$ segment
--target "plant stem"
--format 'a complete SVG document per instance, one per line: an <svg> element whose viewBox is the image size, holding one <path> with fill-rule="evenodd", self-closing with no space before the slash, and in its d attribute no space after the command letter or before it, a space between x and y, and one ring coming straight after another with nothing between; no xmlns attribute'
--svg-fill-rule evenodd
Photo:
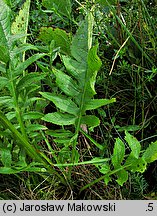
<svg viewBox="0 0 157 216"><path fill-rule="evenodd" d="M27 141L28 139L25 129L24 124L22 118L21 111L18 104L18 100L17 96L14 82L15 82L13 78L12 70L9 68L9 76L11 84L11 91L10 89L11 94L13 97L14 108L16 113L17 119L20 126L20 129L23 136Z"/></svg>
<svg viewBox="0 0 157 216"><path fill-rule="evenodd" d="M107 176L110 176L118 172L119 171L120 171L132 165L130 163L129 165L121 167L117 169L110 172L109 174L101 176L101 177L88 184L81 188L80 192L88 188L102 180Z"/></svg>
<svg viewBox="0 0 157 216"><path fill-rule="evenodd" d="M5 116L0 110L0 118L1 122L4 127L9 129L12 133L20 142L17 142L17 144L21 147L23 147L31 158L34 159L42 164L47 170L50 174L55 174L60 179L62 183L66 184L66 182L64 178L59 174L58 173L55 169L54 170L51 163L51 165L44 159L43 158L40 153L38 153L36 149L25 139L23 137L18 131Z"/></svg>

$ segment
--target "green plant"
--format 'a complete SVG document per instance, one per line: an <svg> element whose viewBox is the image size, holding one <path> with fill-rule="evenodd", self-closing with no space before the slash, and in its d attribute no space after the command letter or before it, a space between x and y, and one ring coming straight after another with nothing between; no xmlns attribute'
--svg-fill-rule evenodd
<svg viewBox="0 0 157 216"><path fill-rule="evenodd" d="M71 1L69 0L62 0L59 2L56 0L51 1L43 0L42 1L43 6L49 9L50 11L50 9L55 11L55 13L57 13L60 17L64 16L68 18L72 17L71 16L71 8L72 10Z"/></svg>
<svg viewBox="0 0 157 216"><path fill-rule="evenodd" d="M47 54L43 53L37 53L25 60L24 55L25 51L32 49L38 51L38 48L30 44L26 43L26 35L28 20L29 0L26 1L25 6L21 9L17 18L14 24L14 35L11 31L10 14L11 12L9 6L2 0L0 2L0 7L4 9L0 13L0 32L1 38L0 47L1 51L0 58L0 68L1 74L0 78L1 86L1 90L0 105L1 109L0 114L1 124L1 147L0 154L1 164L0 173L6 174L17 173L23 171L45 172L48 169L50 173L54 173L55 171L47 161L41 154L36 142L40 140L40 133L35 133L35 131L39 131L47 128L40 124L35 124L35 120L44 115L40 112L32 111L32 105L42 100L37 96L37 92L40 87L40 80L44 78L47 75L38 73L27 73L26 68L34 62ZM26 152L34 161L32 162L26 161ZM20 25L18 24L22 20L26 21ZM64 182L61 176L56 173L56 175L60 176L63 182ZM18 43L19 38L21 43Z"/></svg>
<svg viewBox="0 0 157 216"><path fill-rule="evenodd" d="M117 183L121 186L128 180L128 174L129 172L134 173L143 173L146 169L147 168L147 164L154 162L157 158L157 141L150 144L148 148L145 150L141 150L141 145L139 141L133 136L126 131L125 132L125 141L127 142L127 146L120 138L116 138L116 141L114 146L113 153L111 156L111 160L97 164L96 165L96 166L99 170L104 175L92 182L82 188L81 191L85 189L102 180L104 180L105 184L108 184L113 179L112 175L116 175L117 180L116 178ZM129 154L125 152L127 151L128 152L129 149L130 153ZM97 160L95 157L92 161Z"/></svg>
<svg viewBox="0 0 157 216"><path fill-rule="evenodd" d="M96 74L99 68L100 61L96 54L97 46L90 48L92 41L92 15L88 12L86 19L79 28L72 40L71 51L71 56L60 55L67 71L66 73L64 68L62 71L55 68L52 71L56 78L56 85L60 88L59 94L45 92L41 92L41 95L52 102L57 107L57 112L46 114L42 119L48 122L62 126L61 130L54 131L52 130L46 133L56 138L54 140L60 147L60 154L63 160L64 166L72 166L72 163L79 166L79 152L76 150L77 146L77 140L79 132L83 133L102 153L105 148L92 139L87 133L87 126L91 132L95 126L99 126L99 119L95 116L90 116L86 114L87 110L93 110L115 101L113 99L109 100L103 99L92 99L95 93L93 82L95 83ZM147 164L153 161L149 161L149 157L156 157L156 142L150 145L155 147L152 155L148 154L150 147L148 148L142 156L140 152L141 150L141 144L136 139L127 132L125 138L131 150L130 155L125 155L125 148L127 149L122 141L118 138L115 143L113 156L111 156L111 164L107 163L110 159L106 157L106 163L102 162L103 166L98 164L102 158L93 157L92 161L86 161L81 164L83 164L96 162L96 165L101 173L106 174L98 180L95 180L95 183L104 178L106 185L111 180L110 175L116 173L118 178L117 181L119 185L123 185L128 179L128 172L145 172ZM74 125L73 133L66 129L66 125ZM124 127L132 130L137 130L138 126L132 125L132 126ZM71 164L66 164L67 159ZM82 188L87 188L92 183ZM72 148L72 153L68 151ZM67 157L62 156L67 153ZM122 167L121 165L122 161L124 163ZM70 168L68 172L72 172ZM126 158L125 163L123 161ZM115 168L112 170L112 166Z"/></svg>
<svg viewBox="0 0 157 216"><path fill-rule="evenodd" d="M0 57L1 63L1 80L3 84L2 88L6 85L6 96L1 96L1 107L0 118L2 123L1 132L3 143L1 143L1 161L3 165L1 168L1 173L17 173L23 171L31 171L55 173L55 169L52 168L53 164L49 158L42 151L41 147L36 145L43 137L55 159L61 165L67 161L60 160L56 157L52 148L45 136L41 131L47 129L47 128L39 123L35 124L36 119L39 119L43 116L41 112L33 111L32 112L33 104L43 100L35 95L40 88L40 81L46 76L45 72L41 74L37 72L28 73L24 70L35 61L45 56L45 52L41 54L37 53L25 60L24 56L24 52L30 49L38 51L38 48L32 45L25 43L26 39L20 40L20 44L15 43L19 39L26 36L27 25L24 22L20 27L19 24L20 20L28 20L28 12L25 14L25 10L29 11L29 6L22 8L14 24L14 36L11 32L10 15L10 8L1 0L1 5L4 9L1 13L1 36L3 40L3 44L0 44L4 51ZM74 124L75 128L75 132L70 134L70 139L62 150L62 156L65 152L65 159L73 163L78 163L79 157L76 147L78 134L81 126L86 124L92 128L99 125L99 120L96 116L86 115L86 110L94 109L100 106L114 102L115 99L108 100L106 99L92 99L95 93L94 86L97 72L100 68L101 62L96 53L97 49L97 46L91 48L92 44L92 38L93 18L90 12L78 31L78 34L74 37L71 48L71 52L75 60L68 56L62 56L65 65L68 69L72 67L71 74L75 79L75 82L72 78L61 71L54 70L58 85L64 93L72 98L45 93L40 93L47 98L51 97L53 101L60 109L70 114L53 113L45 115L42 119L61 125L67 125ZM37 162L27 163L25 152ZM66 152L72 143L72 160L70 160L70 151ZM16 147L18 159L14 160L13 154ZM64 182L63 178L56 172L56 175ZM65 131L58 131L61 132L61 137L66 134ZM22 36L16 33L24 33ZM29 1L24 4L28 6ZM21 59L21 53L24 57ZM78 85L74 86L78 81ZM85 29L85 36L83 33ZM94 65L91 64L95 61ZM65 82L64 86L61 85ZM58 120L60 117L63 119ZM79 50L77 42L79 44ZM16 139L17 141L15 146Z"/></svg>
<svg viewBox="0 0 157 216"><path fill-rule="evenodd" d="M150 121L145 115L145 101L147 97L152 100L150 104L155 104L153 97L147 85L155 80L156 76L155 60L152 54L156 55L155 42L154 21L151 25L151 17L142 0L143 9L138 3L134 6L138 8L137 18L139 23L135 22L130 12L131 22L129 22L125 10L120 6L119 1L89 1L83 2L75 1L42 1L43 6L47 9L46 13L56 13L62 26L68 26L68 30L51 27L41 27L37 45L27 44L28 20L30 16L30 0L26 0L14 22L10 23L11 9L10 11L11 1L0 0L0 8L4 8L0 13L0 105L0 174L17 174L21 172L30 172L37 173L52 185L51 177L53 176L53 182L59 182L73 189L75 172L79 167L86 173L85 165L97 171L96 175L92 174L86 185L81 185L81 191L88 188L102 180L108 185L114 180L122 187L128 180L128 176L144 172L149 164L157 160L157 141L152 142L147 149L144 145L144 141L156 137L156 135L144 138L144 131ZM134 91L134 106L132 110L132 101L130 102L133 115L125 125L122 118L118 116L127 101L124 97L130 100L128 92ZM72 12L74 2L79 5L80 15L76 18ZM137 104L141 104L141 122L138 126L137 115ZM104 140L100 143L93 138L99 129ZM139 133L142 129L141 143L135 137L135 132ZM88 147L83 151L80 137L84 139ZM55 110L44 113L48 104ZM138 58L130 49L132 45L138 52ZM104 57L104 48L106 53L111 50L108 60ZM138 184L141 185L141 194L143 194L142 184L143 180L139 178ZM120 140L122 131L125 131L125 138ZM32 72L32 64L36 65L36 72ZM26 183L31 191L30 178ZM115 131L119 135L114 144ZM39 11L43 12L38 1ZM133 130L134 136L127 132ZM102 7L105 12L105 16L101 11ZM75 28L77 33L72 37ZM144 37L144 33L148 33L148 37ZM111 114L110 109L117 112ZM74 17L81 23L76 23ZM140 28L144 24L144 31ZM97 81L98 70L100 75ZM47 93L46 86L50 87ZM115 97L119 100L116 104ZM121 119L117 124L117 118ZM108 86L111 81L112 87ZM138 38L139 33L142 39ZM145 67L150 68L145 71ZM108 78L108 74L113 75ZM38 26L35 31L38 32ZM29 54L25 55L28 50ZM135 66L131 64L139 64Z"/></svg>
<svg viewBox="0 0 157 216"><path fill-rule="evenodd" d="M63 145L63 149L60 150L60 154L67 152L69 161L73 163L77 163L79 159L78 151L76 150L78 134L79 134L80 130L83 125L91 130L100 124L99 119L94 115L87 115L86 112L88 110L93 110L105 105L115 102L115 99L93 99L93 97L96 93L94 87L97 73L101 66L101 62L97 55L97 45L92 47L92 40L93 18L92 14L89 12L86 17L85 21L83 21L76 34L72 39L71 52L71 56L66 55L62 55L61 58L65 66L67 73L64 72L55 68L54 67L52 71L56 78L56 84L63 93L55 94L57 93L39 92L43 97L53 102L59 111L52 113L47 114L41 118L45 121L50 122L57 125L63 126L72 125L74 126L74 133L66 133L66 129L57 130L55 135L51 132L52 135L56 137L61 137L62 141L64 138ZM59 143L59 138L54 140ZM70 150L72 146L72 155Z"/></svg>

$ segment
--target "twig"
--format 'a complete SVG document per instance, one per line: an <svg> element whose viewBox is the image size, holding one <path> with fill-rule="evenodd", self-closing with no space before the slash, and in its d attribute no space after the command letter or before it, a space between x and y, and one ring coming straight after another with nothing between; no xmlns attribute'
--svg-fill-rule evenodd
<svg viewBox="0 0 157 216"><path fill-rule="evenodd" d="M117 52L114 58L111 69L109 74L110 76L112 72L115 64L115 62L119 53L123 47L124 47L128 40L129 40L130 36L124 41L124 42Z"/></svg>

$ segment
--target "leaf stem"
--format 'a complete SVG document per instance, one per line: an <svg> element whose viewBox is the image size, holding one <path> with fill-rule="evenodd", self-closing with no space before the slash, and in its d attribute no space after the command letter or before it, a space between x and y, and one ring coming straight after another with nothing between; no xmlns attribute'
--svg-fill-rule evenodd
<svg viewBox="0 0 157 216"><path fill-rule="evenodd" d="M112 171L106 175L104 175L97 179L92 182L91 182L83 187L81 188L80 192L81 192L86 189L99 182L105 178L107 176L113 175L113 174L117 173L117 172L122 170L126 168L131 166L131 164L129 164L129 165L121 167L121 168L116 169Z"/></svg>
<svg viewBox="0 0 157 216"><path fill-rule="evenodd" d="M63 184L66 184L66 182L64 178L54 169L52 167L52 163L51 165L44 159L43 158L40 153L38 153L36 149L25 139L11 123L0 110L0 118L1 122L4 127L9 129L12 133L20 142L17 142L18 145L24 148L30 157L43 164L43 165L47 170L50 174L55 174L60 179Z"/></svg>

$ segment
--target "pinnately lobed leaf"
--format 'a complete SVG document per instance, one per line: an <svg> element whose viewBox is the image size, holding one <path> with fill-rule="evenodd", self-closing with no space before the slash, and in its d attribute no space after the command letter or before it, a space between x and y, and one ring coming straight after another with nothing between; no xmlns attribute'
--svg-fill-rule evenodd
<svg viewBox="0 0 157 216"><path fill-rule="evenodd" d="M147 149L145 151L142 157L147 163L150 163L156 160L157 160L157 141L152 143L151 143Z"/></svg>
<svg viewBox="0 0 157 216"><path fill-rule="evenodd" d="M15 69L14 74L14 75L18 75L22 74L23 71L30 65L34 62L41 58L45 56L47 54L42 53L44 54L36 53L38 54L34 54L34 55L30 57L26 60L23 62L22 62L19 64L18 65Z"/></svg>
<svg viewBox="0 0 157 216"><path fill-rule="evenodd" d="M87 92L90 96L91 97L95 95L96 93L95 89L94 85L95 87L96 77L98 72L100 68L102 63L100 59L97 54L98 46L99 45L97 45L93 47L89 50L87 60L87 66L88 68L86 74L86 81L87 87L86 87L87 89L86 90Z"/></svg>
<svg viewBox="0 0 157 216"><path fill-rule="evenodd" d="M70 45L71 43L70 34L63 30L58 28L55 29L51 27L43 27L40 29L39 40L40 40L44 42L45 44L50 45L51 42L54 41L54 48L58 48L59 47L62 54L65 54L70 55Z"/></svg>
<svg viewBox="0 0 157 216"><path fill-rule="evenodd" d="M1 160L5 168L6 167L10 167L12 162L11 148L7 147L1 147L0 152L1 156Z"/></svg>
<svg viewBox="0 0 157 216"><path fill-rule="evenodd" d="M36 119L41 119L39 118L43 117L44 114L39 112L33 111L29 111L31 112L28 112L23 115L23 119L27 120Z"/></svg>
<svg viewBox="0 0 157 216"><path fill-rule="evenodd" d="M0 72L5 73L6 73L6 71L5 64L1 62L0 63Z"/></svg>
<svg viewBox="0 0 157 216"><path fill-rule="evenodd" d="M86 116L82 116L81 120L81 124L84 124L90 127L91 127L91 129L95 127L99 126L100 122L99 118L93 115L84 115Z"/></svg>
<svg viewBox="0 0 157 216"><path fill-rule="evenodd" d="M147 162L141 157L138 158L138 159L132 156L132 154L130 154L126 160L125 165L126 166L128 166L127 170L128 170L135 173L135 172L139 172L143 173L146 169L147 165Z"/></svg>
<svg viewBox="0 0 157 216"><path fill-rule="evenodd" d="M115 144L112 157L112 164L113 164L115 169L120 167L122 162L124 158L125 152L125 146L121 139L119 138L117 138Z"/></svg>
<svg viewBox="0 0 157 216"><path fill-rule="evenodd" d="M27 75L21 78L17 85L17 89L19 92L23 89L27 87L33 85L31 84L39 81L42 79L45 79L43 78L47 75L43 73L33 72L28 74Z"/></svg>
<svg viewBox="0 0 157 216"><path fill-rule="evenodd" d="M117 182L120 186L124 186L123 185L128 179L128 172L124 169L121 170L116 173L117 177L118 177L116 181L117 181Z"/></svg>
<svg viewBox="0 0 157 216"><path fill-rule="evenodd" d="M5 77L0 77L0 91L2 89L7 85L9 80Z"/></svg>
<svg viewBox="0 0 157 216"><path fill-rule="evenodd" d="M86 115L86 111L96 109L102 106L115 102L115 99L95 99L93 98L96 93L95 88L96 77L99 70L102 64L100 59L97 54L98 44L92 47L92 34L93 30L94 20L92 13L89 12L86 16L85 20L81 23L75 35L72 39L71 50L71 55L62 55L61 58L66 68L67 72L63 71L53 68L53 73L56 79L56 84L61 91L60 96L53 93L43 92L39 92L43 97L53 102L59 110L58 112L46 114L42 119L51 123L59 125L73 125L77 131L76 133L77 135L82 125L86 125L92 129L100 124L99 118L93 115Z"/></svg>
<svg viewBox="0 0 157 216"><path fill-rule="evenodd" d="M141 147L140 143L136 138L126 131L125 132L125 139L128 143L130 147L132 152L131 151L132 156L134 156L137 160L139 158L139 154L140 154Z"/></svg>
<svg viewBox="0 0 157 216"><path fill-rule="evenodd" d="M68 125L75 124L76 117L72 115L68 114L58 113L60 112L56 112L52 113L49 113L45 115L42 119L43 120L54 124L61 125Z"/></svg>
<svg viewBox="0 0 157 216"><path fill-rule="evenodd" d="M62 16L62 15L69 18L71 17L71 11L72 7L71 0L50 0L52 1L48 0L42 0L42 2L43 6L47 8L49 10L53 10L55 11Z"/></svg>
<svg viewBox="0 0 157 216"><path fill-rule="evenodd" d="M111 98L113 99L92 99L87 102L84 107L86 111L87 110L93 110L99 108L99 107L107 105L116 101L115 98Z"/></svg>
<svg viewBox="0 0 157 216"><path fill-rule="evenodd" d="M76 82L77 81L75 81L69 76L63 72L58 70L54 69L53 72L56 77L56 82L59 88L67 95L73 97L77 96L79 92L80 91L78 86Z"/></svg>
<svg viewBox="0 0 157 216"><path fill-rule="evenodd" d="M91 13L88 13L85 20L82 22L76 34L73 38L71 48L71 53L74 58L75 59L80 63L84 65L85 64L86 66L88 55L88 51L91 49L92 45L92 36L94 21L94 19Z"/></svg>
<svg viewBox="0 0 157 216"><path fill-rule="evenodd" d="M79 82L83 81L85 76L86 70L86 66L85 68L84 64L79 64L81 63L77 61L68 56L62 55L62 60L69 74L77 80L79 80Z"/></svg>
<svg viewBox="0 0 157 216"><path fill-rule="evenodd" d="M77 106L71 99L67 97L62 95L58 95L58 96L54 94L46 92L40 92L41 95L45 98L53 102L56 106L57 107L64 112L66 112L70 114L77 115L77 114L79 110Z"/></svg>

